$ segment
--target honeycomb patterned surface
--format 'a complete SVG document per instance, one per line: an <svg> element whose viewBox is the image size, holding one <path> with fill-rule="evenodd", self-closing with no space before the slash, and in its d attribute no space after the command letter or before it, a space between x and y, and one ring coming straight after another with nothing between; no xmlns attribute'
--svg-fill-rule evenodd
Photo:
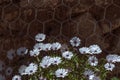
<svg viewBox="0 0 120 80"><path fill-rule="evenodd" d="M84 46L88 46L91 44L99 44L103 50L103 51L105 55L115 53L120 55L120 0L0 0L0 59L4 60L10 64L12 63L6 60L6 53L9 49L13 48L16 49L20 47L21 46L25 46L30 49L33 45L35 41L34 42L34 37L37 33L42 32L46 34L48 36L57 40L61 40L64 41L68 40L72 37L75 36L79 36L83 42L82 45ZM120 67L119 66L113 74L119 76L120 74Z"/></svg>

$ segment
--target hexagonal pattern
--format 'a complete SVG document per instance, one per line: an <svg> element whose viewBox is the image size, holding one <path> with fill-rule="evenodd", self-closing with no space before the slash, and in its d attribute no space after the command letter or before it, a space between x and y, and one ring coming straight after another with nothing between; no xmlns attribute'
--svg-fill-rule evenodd
<svg viewBox="0 0 120 80"><path fill-rule="evenodd" d="M44 22L49 20L53 18L53 13L54 11L53 10L45 9L38 9L38 11L37 15L38 13L37 18L42 22Z"/></svg>
<svg viewBox="0 0 120 80"><path fill-rule="evenodd" d="M35 19L35 9L33 8L28 7L26 8L22 8L21 11L21 19L26 22L28 23Z"/></svg>
<svg viewBox="0 0 120 80"><path fill-rule="evenodd" d="M7 34L10 34L9 28L9 24L3 21L0 21L0 37L1 39L5 37L6 35L6 37L10 35Z"/></svg>
<svg viewBox="0 0 120 80"><path fill-rule="evenodd" d="M13 0L13 3L16 4L17 4L21 7L27 7L29 4L29 2L27 2L32 0Z"/></svg>
<svg viewBox="0 0 120 80"><path fill-rule="evenodd" d="M104 8L100 7L96 5L92 6L89 10L89 11L94 19L98 21L99 20L103 19L104 17Z"/></svg>
<svg viewBox="0 0 120 80"><path fill-rule="evenodd" d="M18 20L10 24L9 28L10 28L12 35L17 37L24 36L27 34L27 27L28 29L27 24L25 24L22 20ZM17 27L17 28L16 29L16 27Z"/></svg>
<svg viewBox="0 0 120 80"><path fill-rule="evenodd" d="M120 8L114 5L112 5L108 7L106 11L106 19L110 20L111 22L116 20L119 19L120 19L120 14L119 16L120 12Z"/></svg>
<svg viewBox="0 0 120 80"><path fill-rule="evenodd" d="M13 21L19 17L19 8L14 5L13 6L12 4L4 8L4 17L3 17L5 20L10 22Z"/></svg>
<svg viewBox="0 0 120 80"><path fill-rule="evenodd" d="M71 37L75 36L75 34L79 33L77 31L78 27L76 23L70 20L69 20L65 22L64 21L62 28L62 34L66 36L67 37L71 38Z"/></svg>
<svg viewBox="0 0 120 80"><path fill-rule="evenodd" d="M85 7L88 8L89 8L94 4L94 0L80 0L80 4Z"/></svg>
<svg viewBox="0 0 120 80"><path fill-rule="evenodd" d="M119 37L115 36L117 35L111 34L107 34L106 36L105 34L104 42L108 44L108 47L105 49L110 52L114 52L116 49L117 45L119 42Z"/></svg>
<svg viewBox="0 0 120 80"><path fill-rule="evenodd" d="M62 22L66 20L70 17L70 9L66 6L64 5L60 5L56 7L55 10L55 17L57 20Z"/></svg>
<svg viewBox="0 0 120 80"><path fill-rule="evenodd" d="M93 34L95 29L95 25L94 22L93 22L88 19L84 19L87 17L83 16L80 20L79 25L79 29L78 27L79 32L79 36L80 34L84 40L86 38Z"/></svg>
<svg viewBox="0 0 120 80"><path fill-rule="evenodd" d="M52 7L52 8L58 5L63 1L61 0L30 0L31 4L32 2L33 7L38 8L43 7L41 8L46 7Z"/></svg>
<svg viewBox="0 0 120 80"><path fill-rule="evenodd" d="M79 3L79 0L63 0L63 3L68 6L71 7L73 7Z"/></svg>
<svg viewBox="0 0 120 80"><path fill-rule="evenodd" d="M44 33L49 36L56 36L60 34L61 24L54 20L52 20L45 23L45 28Z"/></svg>
<svg viewBox="0 0 120 80"><path fill-rule="evenodd" d="M111 32L112 25L111 22L105 19L98 21L97 24L96 31L95 29L96 32L101 34L101 35L106 33Z"/></svg>
<svg viewBox="0 0 120 80"><path fill-rule="evenodd" d="M88 9L88 7L84 7L83 5L79 4L78 5L72 8L71 17L72 20L78 20L82 15L86 14L86 13Z"/></svg>
<svg viewBox="0 0 120 80"><path fill-rule="evenodd" d="M37 20L34 20L30 25L28 31L29 29L29 34L33 39L35 35L43 31L43 24ZM35 33L34 31L35 29ZM34 29L33 30L33 28L34 28Z"/></svg>
<svg viewBox="0 0 120 80"><path fill-rule="evenodd" d="M95 4L102 7L107 7L112 4L112 0L95 0Z"/></svg>

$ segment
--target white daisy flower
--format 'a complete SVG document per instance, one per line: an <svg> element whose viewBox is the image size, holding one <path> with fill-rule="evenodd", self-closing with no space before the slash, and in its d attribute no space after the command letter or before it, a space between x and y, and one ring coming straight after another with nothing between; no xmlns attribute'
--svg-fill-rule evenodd
<svg viewBox="0 0 120 80"><path fill-rule="evenodd" d="M0 60L0 72L4 70L5 68L5 63L4 62Z"/></svg>
<svg viewBox="0 0 120 80"><path fill-rule="evenodd" d="M17 55L22 56L26 54L27 54L28 50L26 47L21 47L17 49Z"/></svg>
<svg viewBox="0 0 120 80"><path fill-rule="evenodd" d="M104 66L106 70L108 70L112 71L114 69L115 65L111 63L106 63Z"/></svg>
<svg viewBox="0 0 120 80"><path fill-rule="evenodd" d="M79 52L82 54L89 54L90 53L90 49L87 47L81 47L83 48L79 48Z"/></svg>
<svg viewBox="0 0 120 80"><path fill-rule="evenodd" d="M89 47L91 54L100 54L102 51L98 45L92 45Z"/></svg>
<svg viewBox="0 0 120 80"><path fill-rule="evenodd" d="M120 62L120 56L118 56L116 62Z"/></svg>
<svg viewBox="0 0 120 80"><path fill-rule="evenodd" d="M13 60L13 59L16 55L15 54L15 50L11 49L7 52L7 57L9 60Z"/></svg>
<svg viewBox="0 0 120 80"><path fill-rule="evenodd" d="M42 61L46 60L50 60L52 58L49 56L44 56L42 59Z"/></svg>
<svg viewBox="0 0 120 80"><path fill-rule="evenodd" d="M39 55L40 53L39 49L32 49L34 50L30 50L30 56L34 56L35 57Z"/></svg>
<svg viewBox="0 0 120 80"><path fill-rule="evenodd" d="M34 45L34 49L38 49L39 51L43 50L43 48L44 44L42 43L37 43Z"/></svg>
<svg viewBox="0 0 120 80"><path fill-rule="evenodd" d="M6 80L6 79L4 75L0 74L0 80Z"/></svg>
<svg viewBox="0 0 120 80"><path fill-rule="evenodd" d="M88 60L88 63L92 66L97 66L98 62L98 59L94 56L90 56Z"/></svg>
<svg viewBox="0 0 120 80"><path fill-rule="evenodd" d="M45 43L42 47L42 50L45 51L51 50L52 46L52 44L48 43L46 45Z"/></svg>
<svg viewBox="0 0 120 80"><path fill-rule="evenodd" d="M46 35L42 33L40 33L35 36L35 40L39 42L44 41L46 37Z"/></svg>
<svg viewBox="0 0 120 80"><path fill-rule="evenodd" d="M90 75L94 75L94 72L92 70L88 69L89 70L85 70L83 74L85 75L83 76L89 77Z"/></svg>
<svg viewBox="0 0 120 80"><path fill-rule="evenodd" d="M73 37L70 41L70 43L73 47L77 47L81 44L81 40L77 37Z"/></svg>
<svg viewBox="0 0 120 80"><path fill-rule="evenodd" d="M94 76L92 80L101 80L99 76Z"/></svg>
<svg viewBox="0 0 120 80"><path fill-rule="evenodd" d="M41 67L44 68L48 68L51 64L52 62L48 60L44 61L43 60L40 64Z"/></svg>
<svg viewBox="0 0 120 80"><path fill-rule="evenodd" d="M93 74L89 76L89 80L94 80L92 79L96 76Z"/></svg>
<svg viewBox="0 0 120 80"><path fill-rule="evenodd" d="M56 43L53 43L51 48L53 49L51 50L59 50L61 48L61 44L59 42L55 42Z"/></svg>
<svg viewBox="0 0 120 80"><path fill-rule="evenodd" d="M12 74L13 70L11 67L9 67L5 70L5 74L8 76L10 76Z"/></svg>
<svg viewBox="0 0 120 80"><path fill-rule="evenodd" d="M47 56L43 57L43 58L41 62L40 61L40 66L43 68L48 68L52 63L51 57Z"/></svg>
<svg viewBox="0 0 120 80"><path fill-rule="evenodd" d="M20 75L16 75L12 77L12 80L22 80Z"/></svg>
<svg viewBox="0 0 120 80"><path fill-rule="evenodd" d="M106 60L109 62L114 62L112 63L119 62L120 62L120 56L119 56L116 54L110 54L106 56Z"/></svg>
<svg viewBox="0 0 120 80"><path fill-rule="evenodd" d="M62 53L62 57L63 57L69 60L73 57L73 53L69 51L66 51Z"/></svg>
<svg viewBox="0 0 120 80"><path fill-rule="evenodd" d="M34 63L30 63L28 67L26 67L25 72L26 73L29 75L31 75L35 73L35 71L36 73L38 69L38 65Z"/></svg>
<svg viewBox="0 0 120 80"><path fill-rule="evenodd" d="M64 78L65 77L68 75L68 69L64 69L60 68L61 69L57 69L55 72L55 76L58 77Z"/></svg>
<svg viewBox="0 0 120 80"><path fill-rule="evenodd" d="M53 65L56 64L57 65L61 63L62 62L61 57L54 57L50 59L52 60L51 61Z"/></svg>
<svg viewBox="0 0 120 80"><path fill-rule="evenodd" d="M21 75L26 75L28 73L25 73L25 69L28 67L25 65L21 65L18 71L20 74Z"/></svg>

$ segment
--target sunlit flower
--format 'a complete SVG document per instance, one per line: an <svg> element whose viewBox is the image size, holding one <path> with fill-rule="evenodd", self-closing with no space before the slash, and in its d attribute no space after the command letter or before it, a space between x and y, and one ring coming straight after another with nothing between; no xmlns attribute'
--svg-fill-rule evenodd
<svg viewBox="0 0 120 80"><path fill-rule="evenodd" d="M30 63L28 67L26 67L25 72L26 73L29 75L31 75L35 73L35 71L36 73L38 69L38 65L34 63Z"/></svg>
<svg viewBox="0 0 120 80"><path fill-rule="evenodd" d="M78 47L80 45L81 41L78 37L74 37L70 40L70 44L74 47Z"/></svg>
<svg viewBox="0 0 120 80"><path fill-rule="evenodd" d="M13 70L11 67L9 67L5 70L5 74L8 76L10 76L12 74Z"/></svg>
<svg viewBox="0 0 120 80"><path fill-rule="evenodd" d="M98 45L90 45L89 49L90 49L91 54L100 54L102 51Z"/></svg>
<svg viewBox="0 0 120 80"><path fill-rule="evenodd" d="M45 56L42 58L42 62L44 60L50 60L52 58L49 56Z"/></svg>
<svg viewBox="0 0 120 80"><path fill-rule="evenodd" d="M11 49L7 52L7 57L9 60L13 60L13 59L16 55L15 54L15 50Z"/></svg>
<svg viewBox="0 0 120 80"><path fill-rule="evenodd" d="M97 66L98 63L98 59L94 56L90 56L88 60L89 64L92 66Z"/></svg>
<svg viewBox="0 0 120 80"><path fill-rule="evenodd" d="M94 75L94 72L92 70L88 69L89 70L85 70L83 74L85 75L83 76L89 77L90 75Z"/></svg>
<svg viewBox="0 0 120 80"><path fill-rule="evenodd" d="M68 75L68 69L64 69L60 68L61 69L57 69L55 72L55 76L58 77L64 78L64 77Z"/></svg>
<svg viewBox="0 0 120 80"><path fill-rule="evenodd" d="M61 57L54 57L50 59L52 60L51 61L53 65L56 64L57 65L61 63L62 62Z"/></svg>
<svg viewBox="0 0 120 80"><path fill-rule="evenodd" d="M59 42L55 42L56 43L53 43L51 48L53 49L51 50L59 50L61 48L61 44Z"/></svg>
<svg viewBox="0 0 120 80"><path fill-rule="evenodd" d="M18 71L19 71L20 75L26 75L28 73L25 73L25 69L28 67L25 65L21 65Z"/></svg>
<svg viewBox="0 0 120 80"><path fill-rule="evenodd" d="M83 48L79 48L79 52L82 54L89 54L90 53L90 49L87 47L81 47Z"/></svg>
<svg viewBox="0 0 120 80"><path fill-rule="evenodd" d="M39 55L40 53L39 49L32 49L34 50L30 50L30 56L34 56L35 57Z"/></svg>
<svg viewBox="0 0 120 80"><path fill-rule="evenodd" d="M92 80L101 80L99 76L94 76Z"/></svg>
<svg viewBox="0 0 120 80"><path fill-rule="evenodd" d="M35 36L35 40L39 42L44 41L46 37L46 35L42 33L40 33Z"/></svg>
<svg viewBox="0 0 120 80"><path fill-rule="evenodd" d="M21 56L22 54L22 56L26 54L27 54L28 50L26 47L21 47L17 49L17 55Z"/></svg>
<svg viewBox="0 0 120 80"><path fill-rule="evenodd" d="M44 57L43 58L41 62L40 61L40 65L42 68L46 68L49 67L52 63L51 57L47 56L46 56Z"/></svg>
<svg viewBox="0 0 120 80"><path fill-rule="evenodd" d="M106 63L104 66L106 70L108 70L112 71L114 69L115 65L111 63Z"/></svg>
<svg viewBox="0 0 120 80"><path fill-rule="evenodd" d="M4 62L0 60L0 72L4 70L5 68L5 63Z"/></svg>
<svg viewBox="0 0 120 80"><path fill-rule="evenodd" d="M62 57L63 57L69 60L73 57L73 53L69 51L66 51L62 53Z"/></svg>
<svg viewBox="0 0 120 80"><path fill-rule="evenodd" d="M116 54L110 54L106 56L106 60L109 62L114 62L112 63L119 62L120 62L120 56L119 56Z"/></svg>
<svg viewBox="0 0 120 80"><path fill-rule="evenodd" d="M91 75L89 75L88 79L90 80L94 80L92 79L96 76L93 74Z"/></svg>
<svg viewBox="0 0 120 80"><path fill-rule="evenodd" d="M44 44L42 43L37 43L34 45L34 49L38 49L39 51L43 50L43 48Z"/></svg>
<svg viewBox="0 0 120 80"><path fill-rule="evenodd" d="M52 44L48 43L46 45L45 43L42 47L42 50L45 51L51 50L52 46Z"/></svg>
<svg viewBox="0 0 120 80"><path fill-rule="evenodd" d="M13 76L12 80L22 80L20 75L16 75L14 76Z"/></svg>

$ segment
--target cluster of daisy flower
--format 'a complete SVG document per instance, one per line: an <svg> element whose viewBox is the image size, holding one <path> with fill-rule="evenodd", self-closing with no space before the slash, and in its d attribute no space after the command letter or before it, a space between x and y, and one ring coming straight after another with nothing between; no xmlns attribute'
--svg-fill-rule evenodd
<svg viewBox="0 0 120 80"><path fill-rule="evenodd" d="M28 53L28 49L25 47L21 47L16 50L14 49L10 49L8 52L7 50L7 57L9 60L13 60L14 58L14 56L15 58L17 54L18 56L22 56L26 55Z"/></svg>
<svg viewBox="0 0 120 80"><path fill-rule="evenodd" d="M43 56L41 63L40 61L40 65L42 68L46 68L50 66L51 65L57 65L61 63L62 61L61 57L55 57L45 56L44 58Z"/></svg>
<svg viewBox="0 0 120 80"><path fill-rule="evenodd" d="M106 56L107 63L103 66L107 69L105 70L110 70L111 71L115 68L115 64L113 63L120 62L120 56L116 54L110 54Z"/></svg>
<svg viewBox="0 0 120 80"><path fill-rule="evenodd" d="M0 80L6 80L6 77L10 77L12 75L13 71L13 67L12 67L9 65L6 66L6 63L4 61L0 60Z"/></svg>
<svg viewBox="0 0 120 80"><path fill-rule="evenodd" d="M91 66L97 66L98 62L98 60L96 56L94 55L99 54L102 52L102 51L98 45L90 45L89 47L85 47L79 48L80 53L83 54L88 54L89 55L88 62Z"/></svg>
<svg viewBox="0 0 120 80"><path fill-rule="evenodd" d="M42 75L37 79L40 80L47 80L48 77L49 80L58 80L55 78L66 78L66 77L72 80L73 80L72 77L68 77L75 74L74 79L77 75L79 78L80 76L75 73L81 73L89 80L101 80L101 79L94 71L94 70L89 69L89 66L83 66L87 64L86 63L91 67L95 67L95 68L99 73L100 69L99 71L97 67L98 63L98 58L96 57L97 55L102 53L102 51L99 45L95 44L88 46L90 47L85 47L77 48L79 47L81 43L81 39L77 37L75 37L71 38L69 42L70 42L71 46L77 49L78 49L78 50L80 54L79 55L75 54L76 52L71 50L71 49L69 50L68 46L64 44L58 43L60 42L48 43L44 43L45 38L46 40L46 35L42 33L40 33L35 36L35 40L38 42L33 46L33 49L28 51L28 49L24 47L19 48L16 52L18 53L16 54L22 56L27 54L31 56L30 57L36 58L37 61L35 61L31 63L28 65L21 65L18 71L20 73L17 75L13 76L12 80L22 80L22 76L23 76L27 75L31 77L33 75L35 76L37 73L37 76ZM112 63L120 62L120 56L116 55L111 55L111 54L107 56L106 55L106 59L108 63L106 63L103 67L104 69L113 71L111 70L116 66ZM8 58L11 59L13 58L13 53L15 53L15 51L11 49L12 50L8 51ZM42 56L42 53L45 53L49 51L53 52L53 54L47 54L44 56ZM84 59L82 63L81 57L82 56L83 56L87 57L87 61L85 60ZM42 77L46 75L47 75L46 78ZM51 75L53 76L55 77L51 77ZM55 50L56 52L56 53L54 52ZM51 79L49 79L50 76ZM81 78L85 78L83 77L81 77ZM75 79L75 80L79 80L77 79ZM12 54L12 58L11 56ZM49 71L50 69L50 73ZM48 74L47 72L48 70ZM81 65L82 64L82 67ZM75 70L77 71L74 71ZM82 71L83 70L85 71ZM83 72L80 72L81 71Z"/></svg>
<svg viewBox="0 0 120 80"><path fill-rule="evenodd" d="M34 74L37 70L38 69L38 65L34 63L30 63L28 66L24 65L22 65L19 69L19 73L22 75L30 75Z"/></svg>

